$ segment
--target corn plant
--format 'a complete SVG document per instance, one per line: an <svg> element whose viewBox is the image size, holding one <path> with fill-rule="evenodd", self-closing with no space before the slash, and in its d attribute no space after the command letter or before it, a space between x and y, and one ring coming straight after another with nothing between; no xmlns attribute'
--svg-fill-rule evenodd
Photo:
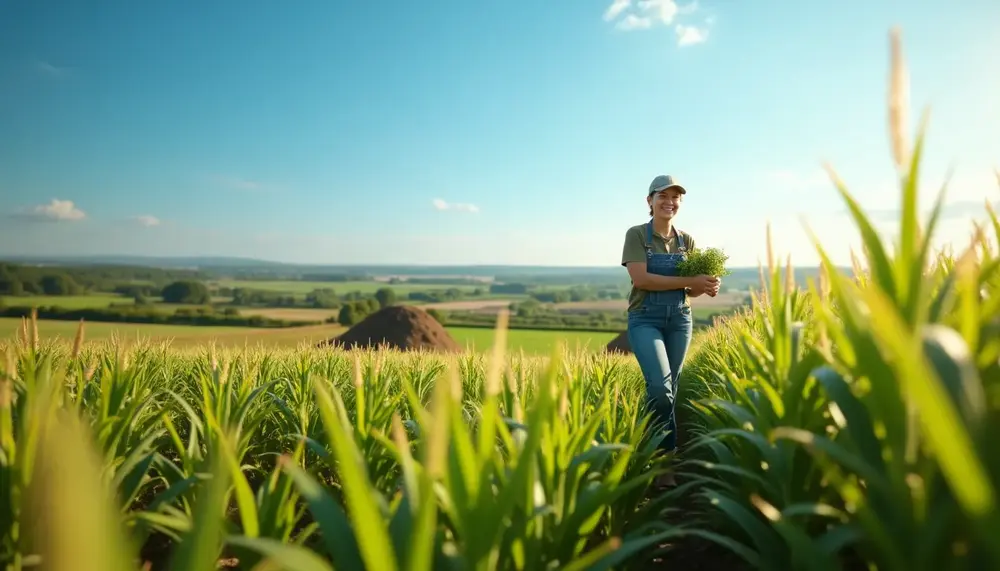
<svg viewBox="0 0 1000 571"><path fill-rule="evenodd" d="M853 562L888 570L981 569L1000 567L1000 523L996 495L1000 485L1000 454L987 441L1000 427L1000 402L995 398L1000 382L998 324L1000 320L1000 264L982 228L976 227L972 244L959 258L932 254L931 242L945 197L941 190L924 230L918 222L918 182L923 144L922 124L911 154L902 131L902 66L898 37L893 35L891 119L894 155L900 172L900 235L890 249L842 182L831 172L836 188L847 205L863 241L864 259L855 259L853 279L840 274L819 242L813 239L822 260L823 284L810 284L807 294L788 289L776 296L779 275L771 266L772 297L753 311L765 326L763 334L739 321L729 323L739 342L726 350L709 344L702 351L727 355L714 361L729 379L728 395L696 405L701 422L710 427L699 444L713 451L705 496L731 532L720 542L760 568L838 569ZM796 319L791 297L808 300L808 318ZM1000 242L1000 224L991 209L989 215L996 239ZM782 450L778 458L767 453Z"/></svg>
<svg viewBox="0 0 1000 571"><path fill-rule="evenodd" d="M641 409L642 379L634 365L618 357L560 353L548 360L505 355L502 326L495 353L489 359L371 351L299 351L280 354L205 348L189 353L141 343L126 348L120 341L82 347L83 327L72 350L36 339L32 322L26 321L21 341L6 346L11 356L0 383L0 467L2 471L4 564L9 569L69 566L71 547L40 542L35 530L52 522L25 507L54 496L63 476L55 471L34 479L33 466L40 454L50 462L65 446L50 443L73 431L74 459L97 470L70 488L80 495L95 485L87 509L102 510L106 522L86 531L109 530L102 554L137 569L149 542L167 544L164 560L171 568L207 569L221 558L237 559L241 568L441 568L462 569L625 568L640 564L650 549L687 533L669 520L665 501L648 501L649 483L663 467L656 440ZM52 518L81 504L58 491L61 503ZM84 523L69 517L64 525L67 536Z"/></svg>

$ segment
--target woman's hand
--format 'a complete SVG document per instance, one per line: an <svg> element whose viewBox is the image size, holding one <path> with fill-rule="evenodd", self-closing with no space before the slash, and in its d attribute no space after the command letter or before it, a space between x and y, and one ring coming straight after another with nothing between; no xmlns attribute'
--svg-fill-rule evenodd
<svg viewBox="0 0 1000 571"><path fill-rule="evenodd" d="M717 278L715 283L706 293L711 297L715 297L718 293L720 289L721 285L721 279Z"/></svg>
<svg viewBox="0 0 1000 571"><path fill-rule="evenodd" d="M691 282L689 286L692 296L696 297L707 293L708 294L713 296L717 294L720 282L719 278L706 275L699 275L691 278Z"/></svg>

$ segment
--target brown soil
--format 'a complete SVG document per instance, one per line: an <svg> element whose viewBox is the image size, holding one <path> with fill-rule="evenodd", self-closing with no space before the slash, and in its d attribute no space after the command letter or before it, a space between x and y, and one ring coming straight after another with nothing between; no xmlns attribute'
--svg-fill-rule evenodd
<svg viewBox="0 0 1000 571"><path fill-rule="evenodd" d="M424 310L410 306L390 306L371 314L341 335L321 344L346 348L377 348L382 346L402 350L424 350L450 352L459 352L463 349L448 333L443 326Z"/></svg>
<svg viewBox="0 0 1000 571"><path fill-rule="evenodd" d="M606 351L610 353L618 353L631 354L632 352L628 339L627 332L621 332L620 334L609 342L606 347Z"/></svg>

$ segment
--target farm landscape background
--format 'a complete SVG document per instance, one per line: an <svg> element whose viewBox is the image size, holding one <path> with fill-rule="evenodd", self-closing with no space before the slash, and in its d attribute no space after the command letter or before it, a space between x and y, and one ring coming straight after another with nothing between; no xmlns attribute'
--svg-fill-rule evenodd
<svg viewBox="0 0 1000 571"><path fill-rule="evenodd" d="M837 267L817 241L822 267L807 272L777 258L768 239L765 268L736 270L719 297L696 306L699 328L681 383L681 454L669 459L655 451L661 436L648 430L642 377L630 356L604 351L604 343L623 329L623 269L302 267L232 260L11 260L0 268L6 336L0 350L0 559L8 570L172 569L409 570L751 569L820 571L882 569L895 571L1000 569L1000 447L1000 219L988 201L958 251L937 251L933 242L944 204L941 193L926 219L919 215L923 129L912 142L906 132L904 69L894 35L889 123L899 184L896 235L885 239L834 172L829 173L863 247L850 268ZM319 344L335 336L362 342L372 332L403 329L416 351ZM681 485L668 491L651 486L655 475L677 469Z"/></svg>
<svg viewBox="0 0 1000 571"><path fill-rule="evenodd" d="M510 310L511 347L534 354L551 352L559 340L592 348L604 346L625 329L625 311L629 282L624 268L474 267L300 266L249 260L106 258L76 259L14 259L0 263L0 334L11 335L34 310L44 320L39 333L71 338L80 319L90 322L87 333L91 339L118 334L171 340L180 346L216 341L224 345L256 345L290 347L334 337L380 308L390 305L411 305L423 309L440 321L461 346L480 351L489 349L497 313L502 309ZM759 283L759 268L735 268L717 298L701 297L692 302L697 329L709 326L717 316L727 315L749 304L752 284ZM816 269L797 272L799 281L816 276Z"/></svg>

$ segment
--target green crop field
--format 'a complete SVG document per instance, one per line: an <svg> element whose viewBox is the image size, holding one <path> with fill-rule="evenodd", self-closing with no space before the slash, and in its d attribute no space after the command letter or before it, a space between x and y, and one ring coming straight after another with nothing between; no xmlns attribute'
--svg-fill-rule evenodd
<svg viewBox="0 0 1000 571"><path fill-rule="evenodd" d="M603 351L606 344L618 334L613 333L576 331L560 331L515 329L508 331L508 345L512 351L523 351L528 354L550 354L563 343L571 350L579 349L589 351ZM448 327L448 332L461 346L480 351L486 351L493 345L495 334L494 329L459 327Z"/></svg>
<svg viewBox="0 0 1000 571"><path fill-rule="evenodd" d="M78 296L48 296L44 295L26 296L0 296L0 305L13 306L40 307L56 306L68 309L83 309L107 307L110 303L129 304L135 303L132 298L109 293L98 293Z"/></svg>
<svg viewBox="0 0 1000 571"><path fill-rule="evenodd" d="M0 341L0 557L5 569L208 569L548 571L694 569L827 571L850 570L1000 570L1000 288L1000 218L989 208L969 245L950 255L931 249L943 201L921 222L917 189L920 152L911 153L894 120L894 148L901 190L898 237L884 241L846 188L837 184L864 247L852 275L842 275L817 243L824 264L818 279L798 284L777 266L769 243L764 281L752 307L699 334L680 378L679 455L663 455L656 448L663 435L644 410L644 381L632 357L590 351L521 357L511 348L515 332L495 331L496 352L451 355L397 351L133 345L120 350L107 344L55 342L30 326L20 339ZM679 486L660 488L652 481L666 471L676 472Z"/></svg>

